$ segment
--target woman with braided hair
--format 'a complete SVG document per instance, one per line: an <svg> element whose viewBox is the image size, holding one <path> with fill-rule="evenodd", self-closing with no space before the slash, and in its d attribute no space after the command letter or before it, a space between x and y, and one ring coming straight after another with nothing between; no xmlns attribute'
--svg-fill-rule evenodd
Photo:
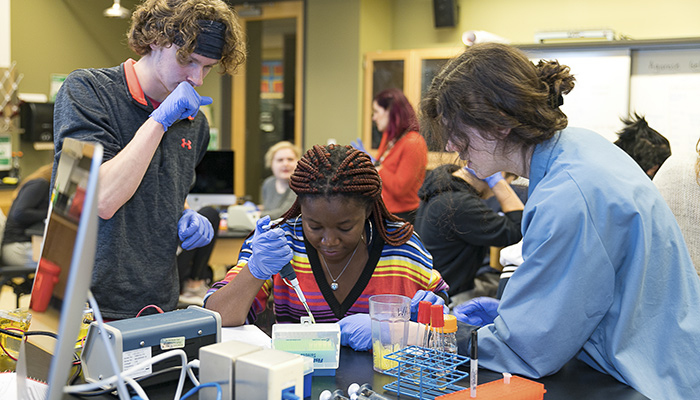
<svg viewBox="0 0 700 400"><path fill-rule="evenodd" d="M458 336L478 326L479 367L536 378L557 372L574 357L628 385L652 399L700 399L700 372L697 357L687 358L700 349L700 283L674 215L643 170L614 144L590 130L567 127L567 118L560 108L564 95L574 88L574 80L568 68L555 61L532 63L522 51L501 43L476 44L448 63L433 81L424 99L422 125L444 140L447 150L457 152L482 179L502 170L529 178L529 192L522 219L522 263L512 275L499 301L469 300L457 319L473 326L458 329ZM463 336L458 339L459 353L467 354L470 340Z"/></svg>
<svg viewBox="0 0 700 400"><path fill-rule="evenodd" d="M295 203L280 219L271 224L268 216L259 220L254 234L244 242L237 263L221 282L214 284L205 298L205 307L220 312L224 326L235 326L253 322L258 314L264 310L269 296L273 293L276 321L283 323L298 323L307 312L292 288L285 284L278 272L290 261L316 322L339 322L341 326L341 343L357 350L368 350L370 346L370 323L368 313L368 298L375 294L398 294L411 297L412 315L417 311L418 302L424 300L443 305L448 287L438 272L432 268L432 258L409 223L388 212L381 197L382 183L377 171L367 154L350 146L330 145L312 147L299 161L290 181L290 186L297 196Z"/></svg>

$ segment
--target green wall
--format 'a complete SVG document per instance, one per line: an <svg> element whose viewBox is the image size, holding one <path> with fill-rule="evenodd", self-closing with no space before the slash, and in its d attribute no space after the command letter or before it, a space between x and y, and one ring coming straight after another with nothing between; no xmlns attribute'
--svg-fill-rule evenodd
<svg viewBox="0 0 700 400"><path fill-rule="evenodd" d="M359 136L362 121L370 116L362 115L363 56L367 51L460 46L462 32L468 30L486 30L508 39L513 43L532 43L536 31L609 28L635 39L651 39L685 37L700 37L700 24L696 21L700 11L700 2L693 0L670 0L663 2L648 0L623 1L597 0L502 0L479 2L472 0L458 0L460 9L458 26L451 28L433 28L432 0L306 0L304 146L327 142L328 138L334 138L340 143L348 143ZM76 68L113 66L134 55L124 43L128 20L113 20L102 17L102 10L112 3L108 0L11 0L11 54L24 78L20 86L20 92L49 94L49 78L52 73L68 73ZM215 106L221 103L221 78L213 71L199 92L214 98ZM214 106L212 125L217 126L223 110ZM122 0L122 6L132 9L139 0Z"/></svg>
<svg viewBox="0 0 700 400"><path fill-rule="evenodd" d="M315 144L325 144L329 138L335 138L338 143L348 143L355 138L360 129L358 116L360 111L359 105L360 97L358 83L361 79L360 62L361 57L359 40L360 0L307 0L306 29L306 38L304 126L304 147L308 148Z"/></svg>

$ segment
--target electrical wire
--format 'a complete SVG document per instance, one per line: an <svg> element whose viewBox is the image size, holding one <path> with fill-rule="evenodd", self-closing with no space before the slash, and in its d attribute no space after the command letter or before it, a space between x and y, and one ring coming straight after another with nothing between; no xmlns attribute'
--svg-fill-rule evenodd
<svg viewBox="0 0 700 400"><path fill-rule="evenodd" d="M208 387L214 387L217 389L217 393L216 400L221 400L222 396L222 390L221 385L217 382L212 382L208 383L205 383L197 386L193 388L184 395L180 400L184 400L186 399L200 390L200 389Z"/></svg>
<svg viewBox="0 0 700 400"><path fill-rule="evenodd" d="M150 308L154 308L159 313L164 313L164 312L161 308L156 305L151 304L144 307L137 313L136 318L138 318L141 314L144 311Z"/></svg>
<svg viewBox="0 0 700 400"><path fill-rule="evenodd" d="M187 365L187 372L188 376L192 382L197 387L200 383L195 375L193 371L193 367L199 369L200 363L201 362L197 359L190 361Z"/></svg>
<svg viewBox="0 0 700 400"><path fill-rule="evenodd" d="M70 386L64 387L64 393L75 394L80 394L104 388L106 386L113 386L114 383L123 376L126 377L131 377L132 374L146 367L162 361L171 357L180 356L182 362L180 370L180 375L174 399L176 400L180 399L186 377L187 361L186 353L180 349L175 349L157 355L147 360L140 362L121 374L111 376L98 382Z"/></svg>
<svg viewBox="0 0 700 400"><path fill-rule="evenodd" d="M121 370L118 366L114 352L111 345L106 327L97 303L91 291L88 288L88 301L92 307L95 319L97 321L99 330L98 334L102 339L105 346L109 361L113 370L116 375L114 376L118 395L120 400L129 400L129 394L127 390L126 385L121 375ZM64 393L71 387L64 387Z"/></svg>
<svg viewBox="0 0 700 400"><path fill-rule="evenodd" d="M149 398L143 389L132 377L126 376L124 378L126 382L127 383L132 387L138 396L144 400L149 400Z"/></svg>
<svg viewBox="0 0 700 400"><path fill-rule="evenodd" d="M25 331L19 328L11 327L6 328L0 328L0 333L14 338L20 340L25 340L26 336L39 335L49 336L57 340L57 336L55 333L46 331ZM9 353L9 352L0 342L0 349L10 358L15 361L17 361L16 357ZM15 333L19 331L21 333Z"/></svg>
<svg viewBox="0 0 700 400"><path fill-rule="evenodd" d="M175 371L179 371L183 368L180 366L173 366L153 373L133 379L140 384L144 382L162 375L168 374ZM90 397L99 396L110 393L114 392L115 388L112 386L99 390L80 392L78 396L85 397ZM70 383L73 384L73 382Z"/></svg>

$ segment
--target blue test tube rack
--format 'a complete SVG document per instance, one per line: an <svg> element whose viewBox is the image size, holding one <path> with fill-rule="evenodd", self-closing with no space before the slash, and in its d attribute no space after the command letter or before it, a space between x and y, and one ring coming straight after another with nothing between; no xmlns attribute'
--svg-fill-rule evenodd
<svg viewBox="0 0 700 400"><path fill-rule="evenodd" d="M397 362L399 365L383 372L398 379L382 387L386 390L392 392L399 396L405 395L419 399L426 399L433 400L438 396L465 389L455 383L469 376L468 372L460 371L457 367L467 362L469 358L460 355L417 346L409 346L401 350L385 355L385 358Z"/></svg>

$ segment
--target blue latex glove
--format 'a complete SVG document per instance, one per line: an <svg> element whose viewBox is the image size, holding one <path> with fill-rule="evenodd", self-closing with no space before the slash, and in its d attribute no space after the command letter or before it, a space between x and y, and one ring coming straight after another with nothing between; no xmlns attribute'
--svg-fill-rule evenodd
<svg viewBox="0 0 700 400"><path fill-rule="evenodd" d="M355 314L343 318L337 322L339 323L341 332L341 345L350 347L357 351L366 351L370 350L372 346L371 339L371 320L369 314Z"/></svg>
<svg viewBox="0 0 700 400"><path fill-rule="evenodd" d="M372 163L376 163L376 159L370 155L370 154L365 148L363 142L359 137L355 141L351 142L351 145L357 149L366 153L369 157L372 162Z"/></svg>
<svg viewBox="0 0 700 400"><path fill-rule="evenodd" d="M443 305L444 311L445 314L449 313L449 309L445 304L444 299L438 296L432 291L418 290L411 300L410 304L411 316L411 321L416 322L418 313L419 305L419 301L427 301L434 305Z"/></svg>
<svg viewBox="0 0 700 400"><path fill-rule="evenodd" d="M453 308L453 313L458 321L471 325L480 327L492 323L498 315L499 300L489 297L478 297L458 305Z"/></svg>
<svg viewBox="0 0 700 400"><path fill-rule="evenodd" d="M491 189L492 188L500 181L504 179L504 175L500 172L498 172L484 179L484 180L488 185Z"/></svg>
<svg viewBox="0 0 700 400"><path fill-rule="evenodd" d="M483 179L483 181L484 181L488 184L489 188L493 188L498 182L504 179L504 177L502 173L501 172L497 172L490 176ZM463 167L473 175L478 178L475 171L472 169L468 167Z"/></svg>
<svg viewBox="0 0 700 400"><path fill-rule="evenodd" d="M214 233L214 230L209 220L202 215L191 209L185 209L182 214L178 222L178 235L182 243L181 247L185 250L189 250L204 246L210 243Z"/></svg>
<svg viewBox="0 0 700 400"><path fill-rule="evenodd" d="M248 269L255 278L265 280L269 279L280 271L286 264L290 262L293 256L292 250L287 243L285 236L285 232L280 228L269 229L270 221L270 216L265 216L257 221L254 235L251 243L252 253L248 262Z"/></svg>
<svg viewBox="0 0 700 400"><path fill-rule="evenodd" d="M166 98L150 115L155 121L162 124L165 131L174 123L179 120L189 117L194 117L197 113L200 106L213 103L212 97L200 96L192 85L183 80Z"/></svg>

